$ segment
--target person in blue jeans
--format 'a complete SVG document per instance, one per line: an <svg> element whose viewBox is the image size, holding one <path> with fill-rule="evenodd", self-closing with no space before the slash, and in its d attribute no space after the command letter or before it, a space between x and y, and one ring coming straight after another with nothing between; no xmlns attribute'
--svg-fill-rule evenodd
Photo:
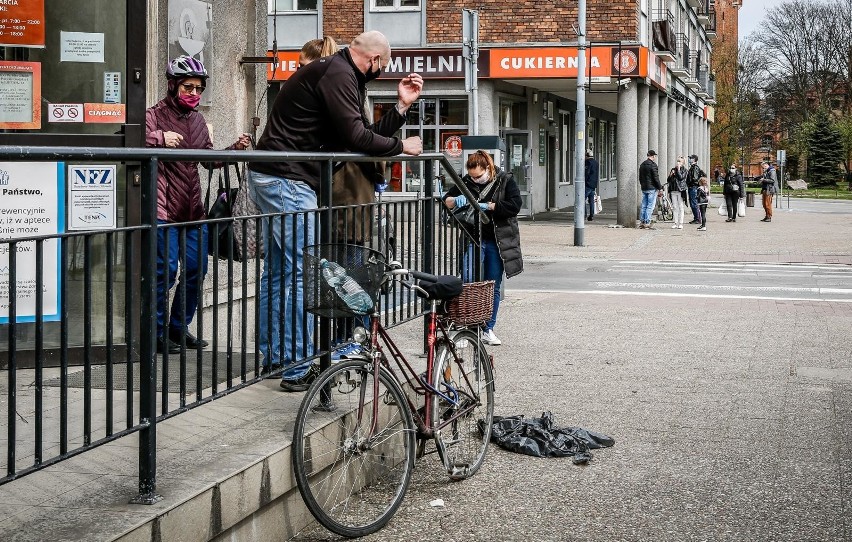
<svg viewBox="0 0 852 542"><path fill-rule="evenodd" d="M595 212L595 196L599 181L599 163L594 159L593 154L591 149L586 151L585 168L585 197L587 201L587 211L589 221L593 221Z"/></svg>
<svg viewBox="0 0 852 542"><path fill-rule="evenodd" d="M272 107L264 131L257 143L258 150L293 152L355 152L378 156L391 156L403 153L418 156L422 151L422 142L419 137L400 138L393 135L406 123L406 114L412 103L418 100L423 86L422 76L412 73L402 78L398 85L398 101L395 107L385 112L377 122L370 124L363 111L367 83L378 77L390 61L391 51L387 38L379 31L368 31L356 37L348 47L322 59L305 64L284 83ZM263 213L297 213L273 217L269 234L265 230L266 256L260 285L259 320L260 347L265 372L286 365L280 385L283 390L291 392L305 391L319 373L310 359L313 352L309 331L312 327L304 310L302 286L302 256L304 247L315 242L313 210L317 208L317 195L320 191L321 161L284 160L251 163L248 179L249 192ZM275 328L280 328L283 315L283 337Z"/></svg>
<svg viewBox="0 0 852 542"><path fill-rule="evenodd" d="M478 205L491 220L487 225L463 225L470 241L465 244L462 279L467 283L479 280L474 275L474 240L481 240L481 252L482 281L495 280L492 314L482 333L483 342L490 345L499 345L503 343L494 333L501 296L500 292L504 271L508 279L524 271L517 217L523 203L519 189L511 173L502 172L495 167L492 157L485 150L479 150L470 155L466 163L467 173L462 179L468 189L477 198L477 202L468 202L457 186L452 187L443 198L447 209L462 208L470 204Z"/></svg>
<svg viewBox="0 0 852 542"><path fill-rule="evenodd" d="M196 313L199 296L198 285L205 275L208 267L207 248L208 239L206 225L187 227L179 223L199 221L205 218L206 210L201 200L201 185L197 161L177 162L159 161L157 176L157 253L157 348L157 353L179 353L182 342L188 349L205 348L208 342L191 334L188 328ZM197 110L209 76L202 62L190 56L181 56L170 61L166 69L167 85L167 96L146 110L146 147L178 149L213 149L205 118ZM175 286L179 263L184 267L184 284L178 287L166 323L166 309L171 288ZM242 134L228 149L243 150L250 146L249 134ZM180 232L186 229L186 245L185 260L180 262Z"/></svg>
<svg viewBox="0 0 852 542"><path fill-rule="evenodd" d="M655 229L651 224L651 217L656 199L657 194L662 192L662 186L659 179L658 167L656 163L656 152L650 149L647 153L647 159L640 165L639 172L639 180L641 189L643 193L640 216L640 229Z"/></svg>

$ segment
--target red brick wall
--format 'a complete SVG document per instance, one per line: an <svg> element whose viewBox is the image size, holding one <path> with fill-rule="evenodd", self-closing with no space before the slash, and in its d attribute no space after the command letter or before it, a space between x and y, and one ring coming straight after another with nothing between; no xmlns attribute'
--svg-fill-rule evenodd
<svg viewBox="0 0 852 542"><path fill-rule="evenodd" d="M356 36L364 31L364 3L350 0L323 0L323 29L324 35L330 35L340 44L348 44Z"/></svg>
<svg viewBox="0 0 852 542"><path fill-rule="evenodd" d="M480 9L480 41L486 43L561 42L574 42L576 38L572 26L577 20L576 2L547 0L428 0L425 4L427 8L427 44L459 43L461 35L461 8ZM587 41L638 41L638 0L587 0Z"/></svg>
<svg viewBox="0 0 852 542"><path fill-rule="evenodd" d="M480 10L480 41L486 43L575 42L576 38L572 26L577 20L576 2L548 0L423 0L427 10L427 44L457 43L461 41L461 8L474 8ZM604 41L638 41L638 0L587 0L587 40L595 42ZM323 30L325 35L331 35L340 43L347 43L364 29L364 3L347 0L323 0Z"/></svg>

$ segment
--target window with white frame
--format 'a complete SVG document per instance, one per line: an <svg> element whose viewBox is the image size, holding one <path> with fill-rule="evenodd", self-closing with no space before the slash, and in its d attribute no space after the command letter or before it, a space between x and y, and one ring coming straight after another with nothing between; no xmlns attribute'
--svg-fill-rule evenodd
<svg viewBox="0 0 852 542"><path fill-rule="evenodd" d="M371 0L371 11L417 11L421 9L421 0Z"/></svg>
<svg viewBox="0 0 852 542"><path fill-rule="evenodd" d="M317 9L319 0L268 0L268 9L270 14L283 12L298 11L316 11Z"/></svg>

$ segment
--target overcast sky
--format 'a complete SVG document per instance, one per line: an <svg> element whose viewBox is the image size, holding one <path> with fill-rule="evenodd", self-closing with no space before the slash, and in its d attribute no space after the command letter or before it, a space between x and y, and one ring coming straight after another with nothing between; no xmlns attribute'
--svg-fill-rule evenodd
<svg viewBox="0 0 852 542"><path fill-rule="evenodd" d="M773 8L780 4L785 0L742 0L742 6L739 11L739 38L742 39L746 37L754 31L758 29L765 16L767 8Z"/></svg>

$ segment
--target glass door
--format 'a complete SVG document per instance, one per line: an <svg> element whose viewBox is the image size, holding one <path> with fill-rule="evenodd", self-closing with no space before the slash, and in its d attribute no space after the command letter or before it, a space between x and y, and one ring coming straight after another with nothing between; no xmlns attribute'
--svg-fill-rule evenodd
<svg viewBox="0 0 852 542"><path fill-rule="evenodd" d="M531 134L529 130L507 130L502 133L506 143L506 169L512 173L520 191L523 202L520 216L532 216L532 205L531 201L532 191L532 185L530 148Z"/></svg>
<svg viewBox="0 0 852 542"><path fill-rule="evenodd" d="M144 145L143 131L145 114L146 34L146 0L40 0L7 6L0 14L0 26L12 18L23 20L13 10L27 10L26 29L16 41L0 32L0 96L11 97L0 102L0 145L87 147L138 147ZM126 340L124 314L140 301L134 297L126 299L125 284L138 284L138 270L127 266L126 236L110 236L93 235L88 242L76 236L63 241L64 260L59 265L58 273L65 282L66 294L63 300L67 313L69 355L73 364L84 341L85 304L90 303L90 337L94 362L105 354L107 319L112 326L113 344L118 345ZM139 166L131 163L98 162L98 166L113 166L115 227L139 224L140 197L138 184L127 180L138 178ZM24 363L35 347L35 323L19 323L16 331L18 360ZM45 321L43 338L48 364L52 364L61 343L60 321ZM70 183L76 171L93 163L56 163L57 180L60 186ZM0 323L0 367L6 357L8 346L8 326ZM61 216L70 216L63 189L58 189L59 197L55 204ZM89 300L84 299L85 281L90 281ZM113 315L108 318L108 291ZM111 273L107 273L107 258L111 258Z"/></svg>

